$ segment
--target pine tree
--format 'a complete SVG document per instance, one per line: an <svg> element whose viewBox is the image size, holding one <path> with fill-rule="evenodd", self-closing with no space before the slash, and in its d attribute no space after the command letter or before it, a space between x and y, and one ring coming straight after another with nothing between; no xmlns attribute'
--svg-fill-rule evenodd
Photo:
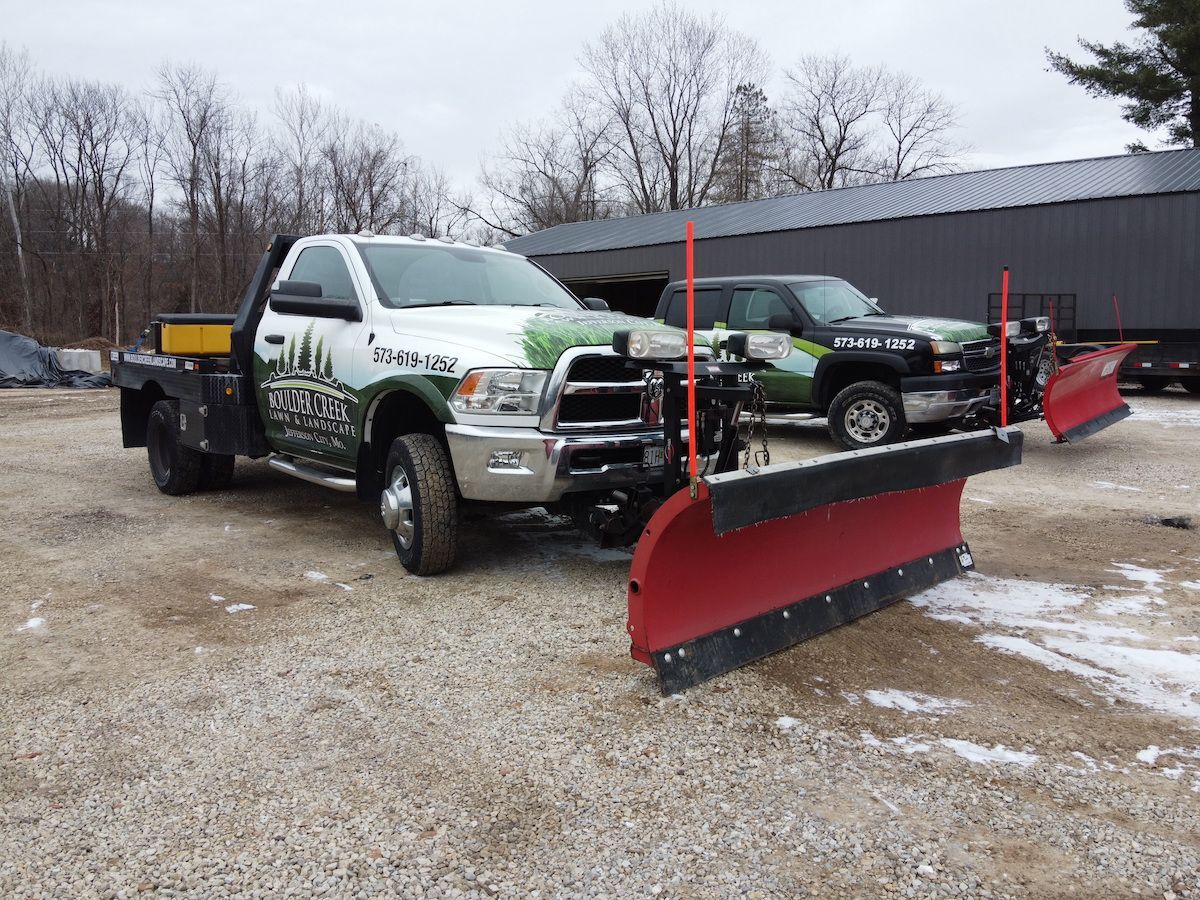
<svg viewBox="0 0 1200 900"><path fill-rule="evenodd" d="M313 374L319 377L322 371L323 351L323 335L318 340L314 352L312 370Z"/></svg>
<svg viewBox="0 0 1200 900"><path fill-rule="evenodd" d="M1125 100L1122 117L1142 129L1153 130L1166 129L1167 143L1200 147L1200 4L1195 0L1125 0L1126 9L1135 17L1131 27L1143 31L1137 44L1130 45L1118 42L1110 45L1079 39L1080 46L1095 58L1095 62L1076 62L1063 54L1047 50L1047 59L1054 69L1095 96L1106 96ZM1137 141L1128 148L1131 152L1146 149Z"/></svg>
<svg viewBox="0 0 1200 900"><path fill-rule="evenodd" d="M326 351L324 370L323 376L325 380L331 382L334 380L332 364L332 355L331 351Z"/></svg>
<svg viewBox="0 0 1200 900"><path fill-rule="evenodd" d="M310 323L303 336L301 344L299 358L297 364L297 370L302 373L308 374L312 374L313 369L312 336L314 324Z"/></svg>
<svg viewBox="0 0 1200 900"><path fill-rule="evenodd" d="M281 347L280 353L275 363L275 374L282 374L286 372L286 364L285 349Z"/></svg>
<svg viewBox="0 0 1200 900"><path fill-rule="evenodd" d="M289 375L290 374L295 371L296 363L296 343L294 333L291 338L288 354L289 358L287 370Z"/></svg>

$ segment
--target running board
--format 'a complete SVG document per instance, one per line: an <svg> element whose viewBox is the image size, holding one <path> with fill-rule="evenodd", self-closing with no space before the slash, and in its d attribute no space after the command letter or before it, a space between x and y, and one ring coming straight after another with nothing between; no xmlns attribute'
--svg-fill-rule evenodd
<svg viewBox="0 0 1200 900"><path fill-rule="evenodd" d="M341 476L299 463L281 456L276 455L268 458L267 463L272 468L308 482L342 492L354 493L358 487L355 478Z"/></svg>

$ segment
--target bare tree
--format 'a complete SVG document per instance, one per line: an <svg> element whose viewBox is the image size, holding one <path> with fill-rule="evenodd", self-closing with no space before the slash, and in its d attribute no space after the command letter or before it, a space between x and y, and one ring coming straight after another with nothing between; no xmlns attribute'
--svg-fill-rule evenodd
<svg viewBox="0 0 1200 900"><path fill-rule="evenodd" d="M332 225L337 231L354 232L369 230L380 233L402 224L406 216L402 203L408 170L413 160L405 155L399 138L376 125L350 121L346 116L337 116L331 127L330 135L322 149L331 196Z"/></svg>
<svg viewBox="0 0 1200 900"><path fill-rule="evenodd" d="M224 86L218 84L215 75L194 65L174 65L165 62L158 71L158 85L154 95L167 107L169 118L166 146L170 177L182 194L182 202L187 217L190 243L190 273L189 306L195 312L200 291L200 265L201 243L200 222L202 195L205 180L204 165L204 148L215 120L227 115L231 101Z"/></svg>
<svg viewBox="0 0 1200 900"><path fill-rule="evenodd" d="M882 67L856 67L847 56L804 56L795 68L784 73L789 88L784 100L782 120L788 151L779 164L786 180L803 190L820 190L877 180L878 162L874 146L873 120L879 110L885 76Z"/></svg>
<svg viewBox="0 0 1200 900"><path fill-rule="evenodd" d="M18 208L17 193L21 185L18 157L15 151L15 128L32 70L32 66L27 52L11 50L5 42L0 42L0 192L3 192L12 231L12 237L23 301L20 321L26 332L32 329L32 295L29 275L26 266L23 236Z"/></svg>
<svg viewBox="0 0 1200 900"><path fill-rule="evenodd" d="M603 169L614 152L610 138L612 120L596 112L579 92L574 91L565 98L555 120L549 123L517 124L504 139L500 152L491 165L484 167L480 180L487 193L488 210L474 209L474 214L491 228L510 236L527 233L560 224L608 217L614 211L613 190L605 181Z"/></svg>
<svg viewBox="0 0 1200 900"><path fill-rule="evenodd" d="M288 91L276 90L274 112L280 126L279 150L280 162L284 169L285 180L291 196L287 198L291 207L288 227L298 233L318 233L325 230L325 204L321 189L327 178L323 168L322 147L327 143L331 124L331 114L303 83Z"/></svg>
<svg viewBox="0 0 1200 900"><path fill-rule="evenodd" d="M702 18L666 0L640 17L626 14L604 31L597 43L585 45L582 62L589 75L594 101L614 119L614 152L608 159L609 168L633 209L641 213L703 205L710 200L734 120L737 85L761 80L762 56L751 39L729 29L719 16Z"/></svg>
<svg viewBox="0 0 1200 900"><path fill-rule="evenodd" d="M940 94L927 88L916 78L906 73L891 73L884 79L880 115L885 133L881 139L879 176L885 180L894 181L955 171L965 148L950 136L958 124L958 110Z"/></svg>

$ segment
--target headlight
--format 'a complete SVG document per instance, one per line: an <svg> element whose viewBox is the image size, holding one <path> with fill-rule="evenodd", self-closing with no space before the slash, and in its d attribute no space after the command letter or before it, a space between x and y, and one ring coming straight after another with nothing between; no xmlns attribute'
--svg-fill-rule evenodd
<svg viewBox="0 0 1200 900"><path fill-rule="evenodd" d="M791 337L787 334L763 333L745 333L735 332L728 335L726 347L730 354L750 360L772 360L785 358L791 353L792 347Z"/></svg>
<svg viewBox="0 0 1200 900"><path fill-rule="evenodd" d="M1005 332L1008 337L1014 337L1019 335L1021 331L1021 321L1011 320L1006 323L1006 330ZM992 323L987 326L987 330L990 335L998 337L1001 333L1001 327L999 323Z"/></svg>
<svg viewBox="0 0 1200 900"><path fill-rule="evenodd" d="M956 355L962 353L962 348L960 344L956 342L935 340L930 342L932 353L936 355Z"/></svg>
<svg viewBox="0 0 1200 900"><path fill-rule="evenodd" d="M1050 321L1049 317L1033 317L1020 320L1021 329L1027 333L1038 333L1050 331Z"/></svg>
<svg viewBox="0 0 1200 900"><path fill-rule="evenodd" d="M617 331L613 337L612 347L617 354L636 359L679 359L687 354L687 338L684 332L642 330Z"/></svg>
<svg viewBox="0 0 1200 900"><path fill-rule="evenodd" d="M459 412L481 414L536 414L549 372L542 370L481 369L470 372L460 382L451 398L452 407Z"/></svg>

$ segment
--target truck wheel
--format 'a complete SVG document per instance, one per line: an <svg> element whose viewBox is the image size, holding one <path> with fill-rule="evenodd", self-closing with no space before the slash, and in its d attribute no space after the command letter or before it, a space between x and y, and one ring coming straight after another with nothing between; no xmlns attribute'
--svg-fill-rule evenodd
<svg viewBox="0 0 1200 900"><path fill-rule="evenodd" d="M901 439L907 427L903 411L903 403L898 391L882 382L865 381L852 384L837 394L828 410L828 426L835 442L848 451L896 442Z"/></svg>
<svg viewBox="0 0 1200 900"><path fill-rule="evenodd" d="M452 470L444 448L434 436L426 434L407 434L394 439L388 454L385 469L385 485L380 501L382 518L391 535L397 555L405 569L416 575L434 575L453 565L456 552L457 504Z"/></svg>
<svg viewBox="0 0 1200 900"><path fill-rule="evenodd" d="M1188 378L1186 379L1181 379L1180 383L1187 392L1194 394L1200 394L1200 378Z"/></svg>
<svg viewBox="0 0 1200 900"><path fill-rule="evenodd" d="M200 490L224 490L232 484L236 460L235 455L204 453L202 459L198 486Z"/></svg>
<svg viewBox="0 0 1200 900"><path fill-rule="evenodd" d="M1155 375L1142 375L1137 377L1137 381L1145 392L1153 394L1162 392L1171 382L1170 377Z"/></svg>
<svg viewBox="0 0 1200 900"><path fill-rule="evenodd" d="M203 453L183 445L179 441L179 414L177 404L168 400L160 400L153 405L147 423L147 446L150 470L156 485L161 492L170 495L184 495L194 491L200 479Z"/></svg>

